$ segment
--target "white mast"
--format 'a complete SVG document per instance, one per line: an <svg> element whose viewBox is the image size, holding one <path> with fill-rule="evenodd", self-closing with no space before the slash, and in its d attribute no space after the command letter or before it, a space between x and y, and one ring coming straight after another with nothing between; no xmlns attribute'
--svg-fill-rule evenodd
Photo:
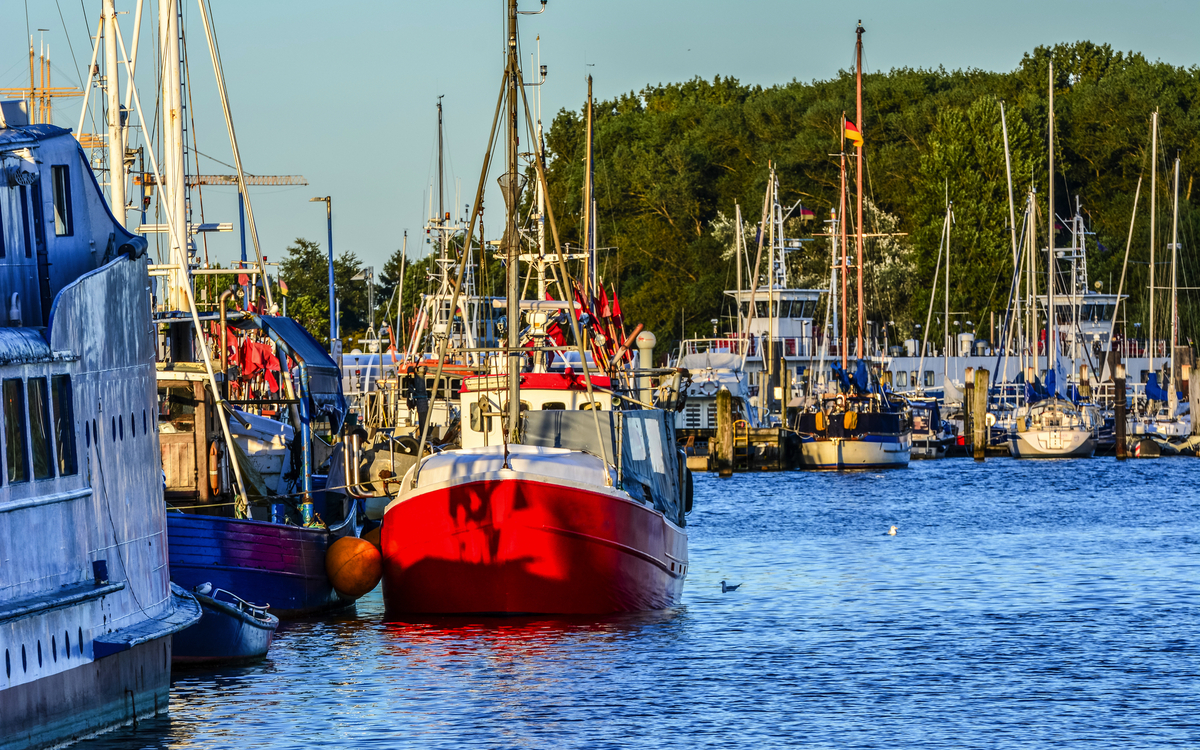
<svg viewBox="0 0 1200 750"><path fill-rule="evenodd" d="M1148 341L1149 371L1154 372L1156 350L1155 339L1155 268L1156 220L1156 185L1158 110L1152 113L1152 161L1150 235L1149 282L1150 303L1149 308L1149 337Z"/></svg>
<svg viewBox="0 0 1200 750"><path fill-rule="evenodd" d="M1169 416L1174 419L1178 406L1178 393L1175 381L1176 363L1175 353L1177 340L1177 263L1178 239L1177 235L1178 223L1178 206L1180 158L1175 159L1173 223L1171 251L1171 292L1170 313L1171 317L1170 352L1170 375L1167 379L1168 393Z"/></svg>
<svg viewBox="0 0 1200 750"><path fill-rule="evenodd" d="M1048 129L1049 161L1048 223L1047 278L1047 373L1055 371L1057 356L1057 317L1055 307L1055 261L1054 257L1055 231L1054 184L1054 109L1053 64L1051 60L1049 68L1049 125ZM1055 373L1055 390L1059 387Z"/></svg>
<svg viewBox="0 0 1200 750"><path fill-rule="evenodd" d="M172 268L168 271L169 303L173 309L185 309L188 299L183 286L190 284L187 265L190 261L188 250L189 227L187 223L184 184L182 100L180 74L180 53L177 0L159 0L159 38L162 62L161 87L161 100L163 104L163 179L161 200L164 212L169 213L169 221L177 230L169 235L172 258L177 258L186 267Z"/></svg>
<svg viewBox="0 0 1200 750"><path fill-rule="evenodd" d="M104 0L103 7L107 110L109 177L109 193L110 205L113 215L119 224L124 228L126 221L126 206L124 160L124 127L122 122L118 70L117 42L116 37L118 33L113 0Z"/></svg>

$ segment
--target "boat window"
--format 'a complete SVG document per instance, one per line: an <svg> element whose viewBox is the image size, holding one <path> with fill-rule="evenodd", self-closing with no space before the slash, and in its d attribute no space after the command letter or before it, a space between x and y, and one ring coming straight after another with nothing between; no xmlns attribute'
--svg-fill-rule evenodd
<svg viewBox="0 0 1200 750"><path fill-rule="evenodd" d="M919 375L919 371L911 371L909 381L913 387L917 387L920 382Z"/></svg>
<svg viewBox="0 0 1200 750"><path fill-rule="evenodd" d="M579 410L604 410L604 404L598 401L593 402L584 401L578 406Z"/></svg>
<svg viewBox="0 0 1200 750"><path fill-rule="evenodd" d="M755 304L756 317L761 318L765 318L769 317L767 302L763 300L757 300Z"/></svg>
<svg viewBox="0 0 1200 750"><path fill-rule="evenodd" d="M54 196L54 209L55 231L56 236L69 236L73 234L73 222L71 206L70 175L69 165L53 165L52 169Z"/></svg>
<svg viewBox="0 0 1200 750"><path fill-rule="evenodd" d="M1094 316L1097 307L1090 303L1080 305L1080 320L1086 322L1095 322Z"/></svg>
<svg viewBox="0 0 1200 750"><path fill-rule="evenodd" d="M19 196L21 208L24 249L26 258L32 257L32 243L30 227L29 205L28 190L24 184L19 187Z"/></svg>
<svg viewBox="0 0 1200 750"><path fill-rule="evenodd" d="M46 379L42 377L28 379L27 385L31 441L34 479L44 479L53 478L54 472L50 446L50 421Z"/></svg>
<svg viewBox="0 0 1200 750"><path fill-rule="evenodd" d="M739 306L742 318L749 318L749 302L740 302Z"/></svg>
<svg viewBox="0 0 1200 750"><path fill-rule="evenodd" d="M897 371L895 374L895 387L904 388L908 386L908 373L905 371Z"/></svg>
<svg viewBox="0 0 1200 750"><path fill-rule="evenodd" d="M28 481L28 463L26 455L25 410L23 384L20 379L5 379L3 383L4 413L6 448L7 473L8 481L12 483Z"/></svg>
<svg viewBox="0 0 1200 750"><path fill-rule="evenodd" d="M787 318L791 317L793 301L789 300L783 300L776 303L777 311L780 318ZM797 303L795 304L799 305L802 303Z"/></svg>
<svg viewBox="0 0 1200 750"><path fill-rule="evenodd" d="M182 386L174 388L162 388L159 392L159 431L163 433L194 432L195 401L189 388Z"/></svg>
<svg viewBox="0 0 1200 750"><path fill-rule="evenodd" d="M567 405L563 402L546 402L541 406L542 410L565 410Z"/></svg>
<svg viewBox="0 0 1200 750"><path fill-rule="evenodd" d="M934 371L925 371L924 376L924 387L934 387Z"/></svg>

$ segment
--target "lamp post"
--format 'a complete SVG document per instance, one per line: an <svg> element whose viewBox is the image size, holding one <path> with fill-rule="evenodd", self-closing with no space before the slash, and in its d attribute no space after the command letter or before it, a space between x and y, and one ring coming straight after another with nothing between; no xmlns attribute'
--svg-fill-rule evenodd
<svg viewBox="0 0 1200 750"><path fill-rule="evenodd" d="M334 342L338 337L335 296L334 255L332 245L331 196L312 197L309 202L324 202L327 208L328 282L330 325L329 333L330 341L330 352L334 353L335 346Z"/></svg>

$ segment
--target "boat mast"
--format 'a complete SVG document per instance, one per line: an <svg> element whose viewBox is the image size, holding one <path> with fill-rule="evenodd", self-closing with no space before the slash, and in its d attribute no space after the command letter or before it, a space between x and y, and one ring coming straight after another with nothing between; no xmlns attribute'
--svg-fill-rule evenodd
<svg viewBox="0 0 1200 750"><path fill-rule="evenodd" d="M595 292L594 287L595 263L595 244L593 233L593 125L592 77L590 74L587 78L586 131L586 158L584 194L584 245L583 250L585 255L584 292L585 299L590 303Z"/></svg>
<svg viewBox="0 0 1200 750"><path fill-rule="evenodd" d="M187 299L183 286L189 284L188 228L185 207L182 119L182 105L180 71L179 17L177 0L159 0L159 31L162 54L161 93L163 125L162 149L163 165L162 203L177 231L170 234L168 241L172 252L178 250L184 266L168 270L169 288L168 303L173 310L186 309Z"/></svg>
<svg viewBox="0 0 1200 750"><path fill-rule="evenodd" d="M1169 416L1174 419L1178 404L1177 387L1175 381L1176 363L1177 325L1178 316L1177 307L1177 263L1178 239L1177 234L1180 160L1178 154L1175 162L1172 241L1171 248L1171 292L1170 313L1171 317L1170 350L1170 376L1166 379L1169 386L1168 394Z"/></svg>
<svg viewBox="0 0 1200 750"><path fill-rule="evenodd" d="M865 133L863 118L862 91L862 35L865 31L859 20L856 32L856 121L860 136L856 143L856 169L857 209L856 244L857 298L857 346L856 354L859 359L864 356L863 345L863 317L865 313L863 293L863 140Z"/></svg>
<svg viewBox="0 0 1200 750"><path fill-rule="evenodd" d="M735 307L737 318L737 331L739 346L744 349L744 344L740 343L743 337L744 329L741 302L741 294L743 286L743 261L742 246L744 241L740 205L735 202L735 219L736 223L735 236L735 245L737 293Z"/></svg>
<svg viewBox="0 0 1200 750"><path fill-rule="evenodd" d="M946 257L945 272L944 321L943 381L943 388L948 375L948 366L953 344L950 331L950 237L952 218L952 205L948 197L948 177L945 182L946 217L944 224Z"/></svg>
<svg viewBox="0 0 1200 750"><path fill-rule="evenodd" d="M1014 268L1014 276L1017 280L1016 292L1013 296L1014 308L1011 312L1016 329L1015 340L1020 341L1021 332L1020 291L1019 279L1020 275L1017 233L1015 225L1015 208L1013 190L1010 148L1007 130L1004 101L1000 101L1000 107L1003 135L1005 148L1007 193L1010 213L1010 231ZM1008 335L1008 341L1004 342L1006 354L1011 348L1013 333L1010 328ZM1004 372L1007 373L1007 360Z"/></svg>
<svg viewBox="0 0 1200 750"><path fill-rule="evenodd" d="M507 171L503 178L506 183L507 212L504 240L506 254L507 338L508 431L507 442L516 443L519 437L520 403L519 396L519 357L517 350L519 343L519 236L517 224L519 191L518 152L518 105L520 94L518 80L517 19L517 0L508 0L507 76ZM586 360L580 366L586 368Z"/></svg>
<svg viewBox="0 0 1200 750"><path fill-rule="evenodd" d="M1155 339L1155 256L1156 234L1156 196L1158 112L1157 108L1152 115L1152 175L1151 182L1150 231L1149 286L1150 299L1148 328L1149 337L1148 341L1149 371L1154 373L1156 352Z"/></svg>
<svg viewBox="0 0 1200 750"><path fill-rule="evenodd" d="M846 211L847 193L846 166L846 158L843 141L841 162L840 208L839 212L841 241L841 274L842 278L841 289L841 333L839 347L841 354L841 362L843 370L848 366L848 354L847 350L848 336L847 324L848 270L848 241L846 224L844 219ZM845 118L843 114L843 133L845 133Z"/></svg>
<svg viewBox="0 0 1200 750"><path fill-rule="evenodd" d="M1055 232L1054 175L1054 88L1053 61L1049 66L1049 126L1048 130L1049 158L1048 224L1047 277L1047 372L1055 371L1057 356L1057 317L1055 307L1055 261L1054 256ZM1056 373L1055 386L1056 391L1058 386Z"/></svg>
<svg viewBox="0 0 1200 750"><path fill-rule="evenodd" d="M109 194L112 213L119 225L124 227L126 223L126 211L124 156L124 129L122 121L118 81L117 44L116 36L118 32L113 0L103 0L105 55L105 67L108 80L107 91L108 156L109 162Z"/></svg>

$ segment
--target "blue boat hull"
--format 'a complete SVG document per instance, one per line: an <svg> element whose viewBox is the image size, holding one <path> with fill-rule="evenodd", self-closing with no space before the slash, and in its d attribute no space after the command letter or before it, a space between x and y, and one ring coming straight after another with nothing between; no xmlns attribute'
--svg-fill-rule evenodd
<svg viewBox="0 0 1200 750"><path fill-rule="evenodd" d="M173 665L207 665L249 663L265 658L279 623L278 618L266 613L257 613L195 592L204 613L199 622L174 636Z"/></svg>
<svg viewBox="0 0 1200 750"><path fill-rule="evenodd" d="M325 553L334 536L331 531L253 520L228 518L195 514L167 513L167 519L171 580L190 591L203 582L233 592L249 601L269 605L271 613L283 619L314 615L351 606L355 600L342 597L334 589L325 570Z"/></svg>

